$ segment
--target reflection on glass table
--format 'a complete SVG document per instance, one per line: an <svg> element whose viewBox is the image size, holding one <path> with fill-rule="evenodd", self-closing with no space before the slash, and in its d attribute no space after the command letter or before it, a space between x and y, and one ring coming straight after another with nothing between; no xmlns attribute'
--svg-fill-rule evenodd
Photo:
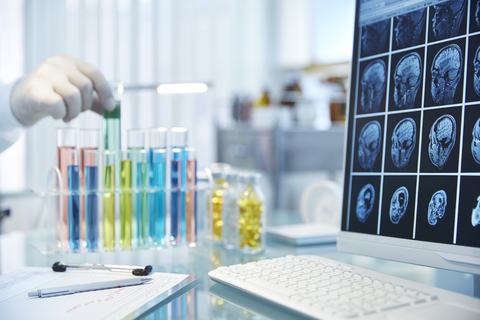
<svg viewBox="0 0 480 320"><path fill-rule="evenodd" d="M441 270L378 259L337 252L335 244L318 245L297 247L267 239L266 249L262 254L252 255L243 255L235 251L225 249L220 245L212 245L206 244L192 248L185 247L173 248L166 248L162 250L145 250L114 252L71 254L65 256L65 263L81 263L88 259L90 263L137 265L153 265L153 272L164 272L194 274L200 277L201 283L194 289L166 305L156 306L149 310L150 314L141 314L139 318L160 319L253 319L278 318L278 309L273 305L259 303L257 299L230 289L223 288L209 279L207 272L219 267L290 255L312 254L321 256L415 281L470 295L473 295L473 279L471 275L457 272ZM50 267L54 262L51 257L40 252L30 244L35 241L37 235L33 232L14 232L0 235L0 257L1 273L4 274L22 266ZM268 226L300 223L299 215L285 212L276 212L268 217Z"/></svg>

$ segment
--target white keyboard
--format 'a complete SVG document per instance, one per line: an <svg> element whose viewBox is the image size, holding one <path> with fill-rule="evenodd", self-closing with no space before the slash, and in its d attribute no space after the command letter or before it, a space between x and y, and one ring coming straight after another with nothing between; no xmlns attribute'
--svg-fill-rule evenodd
<svg viewBox="0 0 480 320"><path fill-rule="evenodd" d="M322 319L349 319L354 318L383 319L387 316L397 315L399 319L418 316L423 319L422 312L434 317L446 318L450 312L454 319L480 319L480 300L459 294L346 264L317 256L305 255L301 256L290 256L224 267L209 272L209 276L215 281L241 290L281 305L310 317ZM387 319L398 319L393 317Z"/></svg>

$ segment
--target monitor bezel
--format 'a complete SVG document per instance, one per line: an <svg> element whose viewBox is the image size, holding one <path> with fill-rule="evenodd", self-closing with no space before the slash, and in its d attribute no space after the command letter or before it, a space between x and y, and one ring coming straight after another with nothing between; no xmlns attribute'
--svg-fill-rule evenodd
<svg viewBox="0 0 480 320"><path fill-rule="evenodd" d="M348 131L353 127L354 117L350 114L355 111L355 87L357 80L351 76L358 77L357 73L359 42L359 26L360 0L356 0L354 32L354 39L350 72L350 85L347 98L345 136L343 169L344 167L344 191L341 230L338 235L337 246L338 251L409 263L414 264L480 275L480 248L451 244L443 244L411 239L406 239L384 236L378 234L372 235L349 231L345 231L348 214L343 214L348 211L349 201L349 185L352 172L346 173L351 167L350 163L352 155L353 132Z"/></svg>

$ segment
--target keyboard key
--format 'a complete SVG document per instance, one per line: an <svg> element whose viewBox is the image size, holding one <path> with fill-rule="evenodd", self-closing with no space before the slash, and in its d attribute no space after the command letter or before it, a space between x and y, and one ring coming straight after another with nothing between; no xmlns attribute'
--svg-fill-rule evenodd
<svg viewBox="0 0 480 320"><path fill-rule="evenodd" d="M279 295L283 295L288 297L297 293L292 289L281 286L263 279L257 278L246 279L245 283L249 283L255 286L258 286L270 291Z"/></svg>

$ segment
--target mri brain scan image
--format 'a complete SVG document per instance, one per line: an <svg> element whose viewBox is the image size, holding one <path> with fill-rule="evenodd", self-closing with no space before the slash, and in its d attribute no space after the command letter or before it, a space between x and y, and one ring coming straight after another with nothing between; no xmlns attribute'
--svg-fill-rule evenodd
<svg viewBox="0 0 480 320"><path fill-rule="evenodd" d="M381 141L382 131L379 121L373 120L364 125L360 133L358 141L358 159L360 164L364 170L368 171L372 171L377 156L380 150L381 146Z"/></svg>
<svg viewBox="0 0 480 320"><path fill-rule="evenodd" d="M406 55L399 61L396 67L394 77L394 102L397 108L402 109L409 109L413 108L418 90L420 86L422 73L422 64L420 55L414 52Z"/></svg>
<svg viewBox="0 0 480 320"><path fill-rule="evenodd" d="M476 4L475 15L475 19L477 27L480 28L480 0L479 1L478 0ZM473 10L473 8L470 9Z"/></svg>
<svg viewBox="0 0 480 320"><path fill-rule="evenodd" d="M389 33L390 21L389 19L381 21L372 24L363 26L362 29L361 44L362 56L367 56L383 52L386 48Z"/></svg>
<svg viewBox="0 0 480 320"><path fill-rule="evenodd" d="M440 219L444 216L447 203L447 196L444 190L440 190L436 192L435 192L432 197L429 204L428 213L428 221L430 225L436 225L438 221L438 219Z"/></svg>
<svg viewBox="0 0 480 320"><path fill-rule="evenodd" d="M478 96L480 96L480 46L479 46L476 51L476 53L473 61L474 67L474 80L473 78L474 87L475 91Z"/></svg>
<svg viewBox="0 0 480 320"><path fill-rule="evenodd" d="M429 138L430 139L429 146L429 156L432 163L441 170L445 165L455 144L456 136L456 123L454 118L450 115L443 115L436 120L432 126L430 131Z"/></svg>
<svg viewBox="0 0 480 320"><path fill-rule="evenodd" d="M409 197L409 193L406 187L402 186L396 190L391 199L390 206L390 219L393 224L398 224L400 220L405 214L408 205Z"/></svg>
<svg viewBox="0 0 480 320"><path fill-rule="evenodd" d="M361 107L364 112L379 112L381 104L385 91L386 83L386 75L387 73L385 63L383 60L379 59L370 63L365 69L362 76L361 81L361 102L360 100Z"/></svg>
<svg viewBox="0 0 480 320"><path fill-rule="evenodd" d="M479 225L480 223L480 195L477 199L477 203L476 207L472 210L471 222L473 227L475 227Z"/></svg>
<svg viewBox="0 0 480 320"><path fill-rule="evenodd" d="M411 156L416 144L416 124L412 118L405 118L400 121L395 127L393 131L391 139L392 141L391 154L392 160L395 166L403 171L408 164Z"/></svg>
<svg viewBox="0 0 480 320"><path fill-rule="evenodd" d="M366 221L368 217L372 212L375 199L375 189L371 184L367 184L361 189L357 198L356 215L358 220L362 223Z"/></svg>
<svg viewBox="0 0 480 320"><path fill-rule="evenodd" d="M472 134L473 137L471 147L472 155L475 161L479 164L480 164L480 117L476 122L473 129Z"/></svg>
<svg viewBox="0 0 480 320"><path fill-rule="evenodd" d="M443 48L435 55L431 69L432 80L431 85L431 92L433 100L437 103L442 105L445 104L449 104L453 103L454 95L458 84L461 78L462 70L462 61L463 61L461 49L458 45L452 44Z"/></svg>
<svg viewBox="0 0 480 320"><path fill-rule="evenodd" d="M446 2L440 3L433 6L434 10L433 25L433 32L435 40L440 40L445 39L459 35L459 31L463 17L465 11L467 6L467 0L452 0Z"/></svg>
<svg viewBox="0 0 480 320"><path fill-rule="evenodd" d="M397 17L398 22L395 28L395 42L399 48L404 48L417 45L419 44L420 38L425 24L426 14L426 8L419 10L415 11L404 14Z"/></svg>

